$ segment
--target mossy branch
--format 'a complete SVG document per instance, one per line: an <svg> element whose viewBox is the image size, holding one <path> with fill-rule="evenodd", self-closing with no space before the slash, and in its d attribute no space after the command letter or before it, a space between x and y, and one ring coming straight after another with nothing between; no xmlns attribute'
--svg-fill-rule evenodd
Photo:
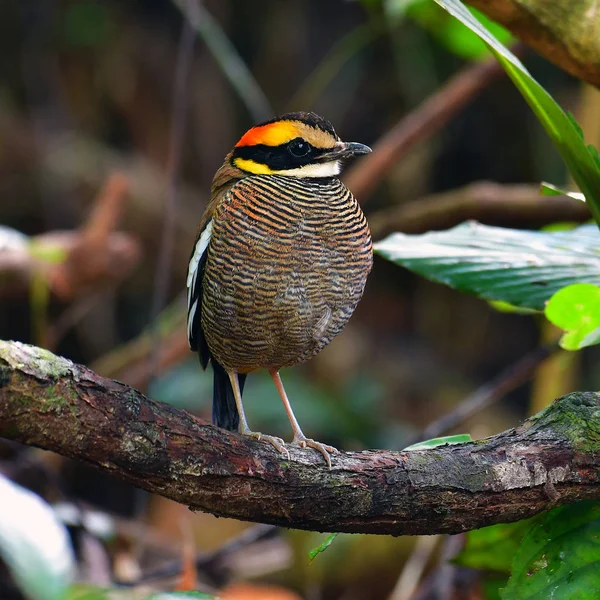
<svg viewBox="0 0 600 600"><path fill-rule="evenodd" d="M369 451L334 455L331 471L316 451L291 449L289 461L267 444L224 431L183 411L148 399L133 389L41 349L14 342L0 342L0 436L77 458L138 487L216 515L310 530L394 534L422 534L455 533L500 522L516 521L556 506L586 498L600 499L600 394L578 392L559 399L548 408L517 427L481 441L418 451Z"/></svg>
<svg viewBox="0 0 600 600"><path fill-rule="evenodd" d="M600 7L597 0L503 0L465 0L471 5L505 27L524 42L533 48L546 58L569 73L595 86L600 89Z"/></svg>

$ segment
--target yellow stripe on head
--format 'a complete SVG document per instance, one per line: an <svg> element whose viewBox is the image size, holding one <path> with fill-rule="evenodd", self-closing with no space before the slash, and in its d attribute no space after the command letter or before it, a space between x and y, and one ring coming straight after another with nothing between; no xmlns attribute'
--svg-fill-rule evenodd
<svg viewBox="0 0 600 600"><path fill-rule="evenodd" d="M233 162L236 167L244 171L257 175L268 175L276 173L266 165L255 161L250 159L235 158Z"/></svg>
<svg viewBox="0 0 600 600"><path fill-rule="evenodd" d="M236 147L261 145L274 146L278 146L286 143L299 136L298 129L294 123L290 121L277 121L265 125L253 127L245 133L236 145Z"/></svg>

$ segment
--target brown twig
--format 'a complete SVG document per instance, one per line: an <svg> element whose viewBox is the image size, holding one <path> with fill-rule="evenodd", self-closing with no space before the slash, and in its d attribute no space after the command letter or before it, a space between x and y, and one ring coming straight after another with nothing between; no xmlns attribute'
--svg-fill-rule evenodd
<svg viewBox="0 0 600 600"><path fill-rule="evenodd" d="M505 72L495 59L492 58L484 62L467 65L455 75L440 89L404 118L377 141L373 148L373 152L358 162L344 176L345 183L359 199L363 203L367 201L391 167L411 150L414 145L435 133L493 81Z"/></svg>
<svg viewBox="0 0 600 600"><path fill-rule="evenodd" d="M328 469L319 453L290 446L290 458L277 453L270 444L222 430L185 412L148 399L122 383L102 378L85 367L55 356L42 349L13 342L0 342L0 436L80 459L143 489L216 515L310 530L394 534L455 533L496 523L524 519L554 506L586 498L600 499L600 395L593 393L576 393L565 396L521 426L477 442L438 447L425 450L395 452L382 450L333 455L333 467ZM546 492L548 477L552 482L557 496L550 501Z"/></svg>
<svg viewBox="0 0 600 600"><path fill-rule="evenodd" d="M126 197L128 184L126 179L121 173L115 173L108 178L98 196L88 220L77 231L53 231L31 238L25 238L24 242L3 248L0 254L0 273L2 283L8 282L6 293L21 293L25 291L34 274L43 276L55 295L63 301L69 301L85 293L96 292L111 286L123 279L139 261L142 251L137 240L129 233L115 231ZM15 282L21 285L14 286Z"/></svg>
<svg viewBox="0 0 600 600"><path fill-rule="evenodd" d="M31 169L41 169L42 175L47 176L48 186L63 186L90 189L99 189L106 185L107 178L116 171L124 173L129 183L127 202L123 206L124 212L123 221L127 229L136 232L136 237L142 240L147 247L156 247L156 234L163 221L164 191L168 184L164 173L155 164L138 154L130 155L118 152L96 141L73 132L49 137L44 151L37 147L29 124L0 102L0 138L11 161L11 170L27 173ZM194 220L207 197L202 190L196 189L187 182L182 182L179 187L179 194L181 198L175 235L176 243L173 259L173 275L183 280L189 256L189 248L193 241L196 227ZM114 233L119 239L114 245L126 249L120 238L126 234Z"/></svg>
<svg viewBox="0 0 600 600"><path fill-rule="evenodd" d="M121 173L115 172L107 180L99 194L89 217L74 240L65 260L60 262L51 268L48 277L55 294L63 300L69 300L75 297L103 287L108 283L122 280L139 260L141 252L139 244L131 235L123 234L117 237L114 231L119 221L128 192L128 179Z"/></svg>
<svg viewBox="0 0 600 600"><path fill-rule="evenodd" d="M586 204L566 196L541 196L538 185L521 184L517 185L508 185L485 181L479 181L460 188L422 198L403 205L375 212L368 217L372 235L377 239L393 232L420 233L432 230L443 230L467 220L475 220L486 224L536 227L560 221L583 222L592 218Z"/></svg>

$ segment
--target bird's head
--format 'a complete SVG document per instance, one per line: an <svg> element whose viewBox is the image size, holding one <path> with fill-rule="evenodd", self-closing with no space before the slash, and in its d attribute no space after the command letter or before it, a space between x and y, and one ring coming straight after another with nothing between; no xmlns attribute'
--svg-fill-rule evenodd
<svg viewBox="0 0 600 600"><path fill-rule="evenodd" d="M287 114L253 127L244 134L228 157L231 166L249 175L281 175L299 177L333 177L340 173L342 160L350 157L370 153L371 149L367 146L359 143L341 141L330 122L311 112L297 112Z"/></svg>

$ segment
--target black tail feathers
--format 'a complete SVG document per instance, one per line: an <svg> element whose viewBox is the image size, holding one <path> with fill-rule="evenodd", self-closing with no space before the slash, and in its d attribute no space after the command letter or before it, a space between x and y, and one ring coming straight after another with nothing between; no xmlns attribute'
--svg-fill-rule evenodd
<svg viewBox="0 0 600 600"><path fill-rule="evenodd" d="M232 431L237 431L239 424L239 416L235 400L233 389L227 373L223 367L212 358L212 363L214 376L213 397L212 422L219 427ZM242 394L246 378L246 374L240 374L238 377L240 392Z"/></svg>

